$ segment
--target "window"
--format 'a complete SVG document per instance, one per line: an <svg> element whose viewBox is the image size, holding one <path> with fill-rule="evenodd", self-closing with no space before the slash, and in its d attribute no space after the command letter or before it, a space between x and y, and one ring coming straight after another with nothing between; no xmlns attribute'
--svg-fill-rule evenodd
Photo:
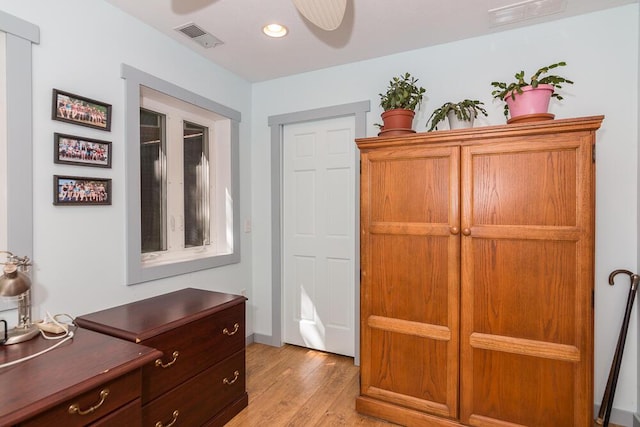
<svg viewBox="0 0 640 427"><path fill-rule="evenodd" d="M127 227L127 282L131 284L239 262L238 149L238 129L239 113L123 64L123 76L127 81L127 102L135 113L127 112Z"/></svg>
<svg viewBox="0 0 640 427"><path fill-rule="evenodd" d="M173 259L198 257L208 253L220 254L231 253L234 242L226 240L226 234L218 235L215 222L226 215L224 208L225 200L215 198L215 191L229 181L228 159L218 163L213 174L210 169L216 158L224 157L227 132L223 132L228 120L214 113L166 96L144 86L141 91L140 125L141 249L143 263L165 262Z"/></svg>

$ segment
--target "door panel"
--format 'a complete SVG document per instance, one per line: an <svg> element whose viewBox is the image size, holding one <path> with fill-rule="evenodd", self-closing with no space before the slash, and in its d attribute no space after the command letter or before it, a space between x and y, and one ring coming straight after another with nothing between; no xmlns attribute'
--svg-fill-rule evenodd
<svg viewBox="0 0 640 427"><path fill-rule="evenodd" d="M462 147L462 260L461 305L463 314L461 328L461 421L472 425L495 424L547 427L589 426L593 402L586 396L575 396L575 390L592 390L592 358L589 332L592 328L593 240L591 233L593 217L591 144L559 134L544 137L545 143L533 137L519 142ZM542 394L533 390L551 390L555 392Z"/></svg>
<svg viewBox="0 0 640 427"><path fill-rule="evenodd" d="M361 202L362 250L361 313L362 371L361 394L384 401L446 417L457 417L459 286L459 235L451 230L459 225L458 204L459 148L407 147L400 149L382 149L362 155Z"/></svg>

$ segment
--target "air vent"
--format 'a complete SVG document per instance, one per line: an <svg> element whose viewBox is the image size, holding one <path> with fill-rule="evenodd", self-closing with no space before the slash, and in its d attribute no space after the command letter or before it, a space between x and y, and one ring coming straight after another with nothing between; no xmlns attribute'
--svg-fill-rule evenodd
<svg viewBox="0 0 640 427"><path fill-rule="evenodd" d="M488 12L491 26L493 27L536 18L542 16L563 12L566 8L566 0L527 0L516 2L505 2L511 4L505 4L504 0L494 0L489 2L489 8Z"/></svg>
<svg viewBox="0 0 640 427"><path fill-rule="evenodd" d="M206 48L211 48L224 43L222 41L211 34L207 32L193 23L189 23L184 25L174 28L176 31L180 32L196 42L202 46Z"/></svg>

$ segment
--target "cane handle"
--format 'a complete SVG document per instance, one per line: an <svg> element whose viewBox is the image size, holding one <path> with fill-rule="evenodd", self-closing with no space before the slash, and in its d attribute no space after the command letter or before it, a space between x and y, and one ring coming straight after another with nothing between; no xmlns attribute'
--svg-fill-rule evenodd
<svg viewBox="0 0 640 427"><path fill-rule="evenodd" d="M631 271L623 269L618 269L610 273L609 278L608 280L610 285L613 286L614 284L614 279L616 275L621 274L625 274L629 276L630 278L632 290L636 290L640 281L640 276L631 272Z"/></svg>

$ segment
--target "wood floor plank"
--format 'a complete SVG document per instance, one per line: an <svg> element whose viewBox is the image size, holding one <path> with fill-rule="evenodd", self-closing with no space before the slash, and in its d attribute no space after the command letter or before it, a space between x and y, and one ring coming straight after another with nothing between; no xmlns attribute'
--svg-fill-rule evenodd
<svg viewBox="0 0 640 427"><path fill-rule="evenodd" d="M359 392L359 370L356 366L356 373L345 385L340 393L336 394L332 405L325 413L325 417L315 424L315 427L352 426L361 426L388 427L396 425L391 423L359 414L355 409L355 400Z"/></svg>
<svg viewBox="0 0 640 427"><path fill-rule="evenodd" d="M301 425L306 422L306 425L316 425L321 422L337 403L335 398L342 393L349 384L350 380L358 379L358 368L354 366L352 360L333 355L329 355L323 366L318 368L323 371L323 383L318 385L315 391L290 421L294 425Z"/></svg>

